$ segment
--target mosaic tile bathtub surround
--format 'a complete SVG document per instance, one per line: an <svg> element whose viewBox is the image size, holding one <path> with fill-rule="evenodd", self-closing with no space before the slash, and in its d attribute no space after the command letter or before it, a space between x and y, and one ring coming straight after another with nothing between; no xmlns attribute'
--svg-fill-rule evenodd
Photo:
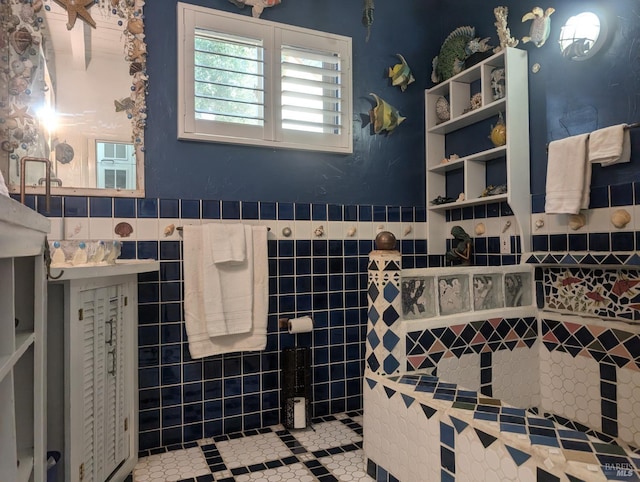
<svg viewBox="0 0 640 482"><path fill-rule="evenodd" d="M557 315L546 314L541 326L542 345L540 355L541 408L579 423L636 447L640 447L640 421L636 422L640 414L640 334L624 330L619 322L614 329L608 327L612 322L602 322L598 325L577 323Z"/></svg>
<svg viewBox="0 0 640 482"><path fill-rule="evenodd" d="M545 308L563 312L570 312L594 315L603 318L617 318L640 323L640 271L620 269L619 270L590 268L545 268L543 272L543 278L542 282L544 291Z"/></svg>
<svg viewBox="0 0 640 482"><path fill-rule="evenodd" d="M501 401L438 379L435 375L409 374L397 377L385 377L369 373L365 377L364 451L367 458L377 464L381 464L400 481L431 480L463 481L516 480L523 482L631 480L640 482L640 460L635 454L620 446L606 444L581 432L560 426L550 420L508 405Z"/></svg>

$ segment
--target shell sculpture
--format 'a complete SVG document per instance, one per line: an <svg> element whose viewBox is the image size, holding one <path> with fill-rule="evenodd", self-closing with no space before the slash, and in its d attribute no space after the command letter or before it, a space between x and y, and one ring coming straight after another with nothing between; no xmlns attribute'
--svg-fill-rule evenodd
<svg viewBox="0 0 640 482"><path fill-rule="evenodd" d="M550 7L543 11L543 9L539 7L534 7L531 12L525 14L522 18L522 22L532 20L529 35L522 38L522 42L524 43L533 42L538 48L543 46L550 34L550 15L555 12L555 9Z"/></svg>
<svg viewBox="0 0 640 482"><path fill-rule="evenodd" d="M415 81L412 72L405 59L401 54L396 54L399 59L400 59L401 63L397 64L392 67L389 67L388 71L388 75L391 80L392 85L400 87L401 91L404 92L409 84Z"/></svg>
<svg viewBox="0 0 640 482"><path fill-rule="evenodd" d="M373 93L369 93L376 99L376 106L369 112L371 124L373 125L374 133L379 134L384 131L390 133L407 118L402 116L401 116L397 108L393 107L377 95Z"/></svg>
<svg viewBox="0 0 640 482"><path fill-rule="evenodd" d="M438 56L434 57L432 64L433 68L431 78L432 82L438 83L448 79L454 75L462 71L464 64L464 59L468 56L466 52L467 44L475 38L475 28L470 26L464 26L457 28L448 35L442 45Z"/></svg>

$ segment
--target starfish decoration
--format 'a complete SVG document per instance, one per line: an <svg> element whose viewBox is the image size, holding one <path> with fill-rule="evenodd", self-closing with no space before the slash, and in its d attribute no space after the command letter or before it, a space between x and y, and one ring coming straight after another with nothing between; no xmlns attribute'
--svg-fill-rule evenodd
<svg viewBox="0 0 640 482"><path fill-rule="evenodd" d="M20 107L13 105L13 111L8 117L15 120L20 123L25 124L33 118L30 114L27 113L29 106L27 105Z"/></svg>
<svg viewBox="0 0 640 482"><path fill-rule="evenodd" d="M90 7L95 4L95 0L53 0L59 5L67 10L68 14L68 18L67 29L70 30L74 27L77 17L79 16L87 23L96 29L96 24L86 7Z"/></svg>

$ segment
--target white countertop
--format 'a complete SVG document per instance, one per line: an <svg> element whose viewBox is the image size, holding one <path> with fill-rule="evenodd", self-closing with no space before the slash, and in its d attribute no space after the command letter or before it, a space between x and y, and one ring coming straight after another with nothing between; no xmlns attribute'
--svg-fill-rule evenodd
<svg viewBox="0 0 640 482"><path fill-rule="evenodd" d="M134 274L159 270L159 262L155 260L116 260L116 264L112 265L90 266L51 267L51 275L55 277L59 275L62 270L62 276L55 280L49 281L61 281L124 275Z"/></svg>
<svg viewBox="0 0 640 482"><path fill-rule="evenodd" d="M50 220L11 198L0 195L0 258L16 257L37 255L43 252L45 235L50 231Z"/></svg>
<svg viewBox="0 0 640 482"><path fill-rule="evenodd" d="M36 230L44 233L48 233L50 229L50 221L45 217L30 208L11 198L0 195L0 223L6 223L13 226Z"/></svg>

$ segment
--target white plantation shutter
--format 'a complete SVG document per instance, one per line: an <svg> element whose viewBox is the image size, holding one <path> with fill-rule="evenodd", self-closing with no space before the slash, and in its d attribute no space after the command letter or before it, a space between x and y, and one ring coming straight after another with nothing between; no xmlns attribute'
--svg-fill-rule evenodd
<svg viewBox="0 0 640 482"><path fill-rule="evenodd" d="M179 138L254 145L348 153L352 152L352 135L351 38L266 21L187 4L178 3L179 53Z"/></svg>

